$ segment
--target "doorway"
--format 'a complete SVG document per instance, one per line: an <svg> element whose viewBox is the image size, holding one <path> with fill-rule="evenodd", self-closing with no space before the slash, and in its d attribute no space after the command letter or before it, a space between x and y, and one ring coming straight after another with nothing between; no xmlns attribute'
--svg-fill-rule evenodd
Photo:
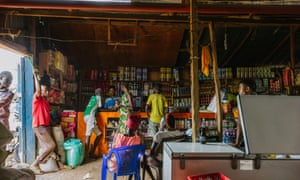
<svg viewBox="0 0 300 180"><path fill-rule="evenodd" d="M10 114L9 121L10 129L11 131L15 131L20 125L20 123L17 118L19 112L17 111L16 106L16 102L18 86L18 68L20 65L20 61L22 56L13 52L9 51L5 49L0 48L0 72L4 71L8 71L12 73L13 79L11 84L9 88L15 95L15 96L10 106Z"/></svg>
<svg viewBox="0 0 300 180"><path fill-rule="evenodd" d="M13 80L9 88L14 94L14 97L10 105L10 111L9 122L10 130L16 134L17 144L15 144L14 148L17 149L15 156L17 160L23 163L25 162L28 163L34 160L35 151L32 150L35 149L35 140L33 132L31 126L31 113L32 109L31 105L34 87L33 85L32 68L32 58L27 56L20 52L20 53L16 50L11 50L8 48L1 46L0 49L0 72L4 71L8 71L12 73Z"/></svg>

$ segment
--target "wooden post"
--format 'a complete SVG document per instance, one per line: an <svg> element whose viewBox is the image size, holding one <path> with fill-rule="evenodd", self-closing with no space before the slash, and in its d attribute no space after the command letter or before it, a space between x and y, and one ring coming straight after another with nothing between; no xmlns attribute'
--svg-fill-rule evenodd
<svg viewBox="0 0 300 180"><path fill-rule="evenodd" d="M221 106L220 87L220 83L218 73L218 64L217 60L216 43L214 29L213 24L211 21L209 24L209 30L211 46L212 53L213 69L214 82L215 86L216 102L216 108L217 112L216 116L218 127L219 140L221 140L222 136L222 119Z"/></svg>
<svg viewBox="0 0 300 180"><path fill-rule="evenodd" d="M196 1L192 0L190 0L190 58L191 62L190 66L191 78L191 102L192 110L191 108L192 118L192 142L196 142L196 138L199 134L199 92L198 67L198 63L199 59L198 54L198 36L197 38L198 32L198 27L197 29L198 24Z"/></svg>
<svg viewBox="0 0 300 180"><path fill-rule="evenodd" d="M293 70L294 70L295 66L295 28L292 24L290 27L290 65Z"/></svg>
<svg viewBox="0 0 300 180"><path fill-rule="evenodd" d="M37 64L36 60L37 62L36 49L36 40L35 38L31 38L30 41L30 51L32 55L33 63L33 64L37 65ZM30 33L32 37L35 37L36 35L36 18L32 18L31 26L30 29Z"/></svg>

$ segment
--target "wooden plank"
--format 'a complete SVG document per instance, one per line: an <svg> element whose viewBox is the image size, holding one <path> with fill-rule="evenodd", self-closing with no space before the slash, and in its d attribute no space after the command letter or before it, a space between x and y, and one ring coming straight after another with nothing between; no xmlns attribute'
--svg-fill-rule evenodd
<svg viewBox="0 0 300 180"><path fill-rule="evenodd" d="M295 66L295 35L296 27L292 25L290 27L290 65L293 70L294 70Z"/></svg>
<svg viewBox="0 0 300 180"><path fill-rule="evenodd" d="M191 62L190 66L191 74L191 91L192 119L192 142L196 142L196 138L199 134L199 92L198 71L198 63L199 59L198 54L198 37L197 39L198 33L198 27L197 29L198 24L198 20L196 10L197 9L196 2L192 0L190 0L190 48L190 58Z"/></svg>
<svg viewBox="0 0 300 180"><path fill-rule="evenodd" d="M213 66L213 71L215 88L216 96L216 105L217 115L216 113L217 125L218 129L219 139L222 139L222 115L221 108L220 89L220 83L218 73L218 64L217 60L216 43L215 34L213 24L211 21L209 24L209 30L211 45L212 54Z"/></svg>

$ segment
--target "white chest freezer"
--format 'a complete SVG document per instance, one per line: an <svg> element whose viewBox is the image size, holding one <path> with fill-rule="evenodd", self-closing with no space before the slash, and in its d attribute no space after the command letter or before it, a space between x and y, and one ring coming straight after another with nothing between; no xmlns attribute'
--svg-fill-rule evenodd
<svg viewBox="0 0 300 180"><path fill-rule="evenodd" d="M163 152L163 180L185 180L189 176L213 173L221 173L233 180L300 180L300 159L288 158L272 159L267 157L271 154L291 155L300 154L300 97L282 96L255 96L238 96L238 103L239 112L242 123L242 126L245 144L245 152L238 149L227 144L219 143L209 143L205 144L186 142L168 142L164 143Z"/></svg>
<svg viewBox="0 0 300 180"><path fill-rule="evenodd" d="M219 143L209 143L205 144L185 142L164 142L163 161L163 180L185 180L188 176L212 173L221 173L223 174L232 180L300 180L300 159L260 159L255 156L245 156L245 153L236 148L231 147L230 145Z"/></svg>

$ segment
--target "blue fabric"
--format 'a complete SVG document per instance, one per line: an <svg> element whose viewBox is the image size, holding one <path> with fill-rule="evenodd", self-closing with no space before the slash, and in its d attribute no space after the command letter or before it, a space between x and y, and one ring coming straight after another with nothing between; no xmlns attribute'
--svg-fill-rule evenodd
<svg viewBox="0 0 300 180"><path fill-rule="evenodd" d="M104 108L107 109L112 109L115 105L115 103L118 98L119 97L108 97L105 101Z"/></svg>

